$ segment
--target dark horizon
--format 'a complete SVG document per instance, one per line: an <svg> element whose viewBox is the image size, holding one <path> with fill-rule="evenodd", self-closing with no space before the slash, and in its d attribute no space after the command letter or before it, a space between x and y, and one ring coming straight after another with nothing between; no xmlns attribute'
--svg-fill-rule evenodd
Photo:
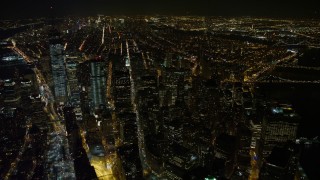
<svg viewBox="0 0 320 180"><path fill-rule="evenodd" d="M45 17L57 16L55 17L74 15L85 16L98 14L111 15L189 15L212 16L239 17L244 16L282 18L316 18L320 17L320 9L317 1L313 0L300 2L291 2L286 0L285 2L278 2L274 0L267 2L256 2L251 0L247 0L240 2L234 0L215 2L209 0L191 1L187 1L177 0L173 1L165 0L162 1L158 0L153 1L139 0L136 1L124 0L118 2L105 0L94 0L87 2L84 0L58 0L54 1L28 0L24 1L18 0L13 0L3 3L0 9L1 15L1 19L13 19Z"/></svg>

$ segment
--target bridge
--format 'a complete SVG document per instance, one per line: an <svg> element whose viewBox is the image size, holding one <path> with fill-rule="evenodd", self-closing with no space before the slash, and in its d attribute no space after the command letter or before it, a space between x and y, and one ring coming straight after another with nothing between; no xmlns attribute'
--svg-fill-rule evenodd
<svg viewBox="0 0 320 180"><path fill-rule="evenodd" d="M318 80L295 80L283 78L277 76L271 75L264 77L250 81L241 81L234 79L226 79L220 83L223 83L221 84L228 83L241 83L248 84L265 83L283 83L300 84L320 84L320 79Z"/></svg>
<svg viewBox="0 0 320 180"><path fill-rule="evenodd" d="M277 65L284 62L288 61L295 57L296 57L297 53L293 53L285 57L278 60L276 60L274 64L263 65L263 66L267 66L257 72L253 74L251 75L253 76L247 76L248 72L252 71L253 66L244 72L245 75L244 82L254 82L263 74L268 71L270 71L274 70Z"/></svg>

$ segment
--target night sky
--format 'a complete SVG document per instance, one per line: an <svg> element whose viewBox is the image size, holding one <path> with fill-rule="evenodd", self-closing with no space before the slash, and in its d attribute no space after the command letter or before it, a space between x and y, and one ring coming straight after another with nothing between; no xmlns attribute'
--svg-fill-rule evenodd
<svg viewBox="0 0 320 180"><path fill-rule="evenodd" d="M275 17L320 17L320 0L296 0L292 1L286 0L1 0L0 11L1 19L37 17L42 16L51 16L50 11L50 7L53 6L55 16L72 15L93 15L97 14L114 15L142 15L149 14L154 15L158 14L169 15L202 15L225 16L252 16Z"/></svg>

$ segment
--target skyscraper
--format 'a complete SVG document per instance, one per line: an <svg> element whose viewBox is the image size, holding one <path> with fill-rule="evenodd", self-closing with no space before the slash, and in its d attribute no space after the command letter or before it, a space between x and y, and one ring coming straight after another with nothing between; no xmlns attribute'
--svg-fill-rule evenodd
<svg viewBox="0 0 320 180"><path fill-rule="evenodd" d="M55 30L53 30L50 34L51 37L49 41L50 45L50 52L51 66L53 82L53 86L55 99L58 104L65 104L67 97L67 77L66 73L65 60L64 47L62 44L62 40L59 33Z"/></svg>
<svg viewBox="0 0 320 180"><path fill-rule="evenodd" d="M90 63L90 88L89 92L90 102L90 106L92 110L97 109L99 109L99 106L104 105L106 105L106 64L104 61L100 60L91 60Z"/></svg>
<svg viewBox="0 0 320 180"><path fill-rule="evenodd" d="M77 73L77 69L78 63L72 59L68 59L67 57L66 62L66 69L68 80L68 84L67 88L68 96L69 103L74 106L80 106L80 89L78 84Z"/></svg>
<svg viewBox="0 0 320 180"><path fill-rule="evenodd" d="M263 119L261 141L262 139L262 149L263 157L267 157L271 153L273 148L277 145L282 145L289 141L295 141L297 133L299 122L301 117L297 114L295 112L290 105L286 104L278 104L271 106L269 110Z"/></svg>

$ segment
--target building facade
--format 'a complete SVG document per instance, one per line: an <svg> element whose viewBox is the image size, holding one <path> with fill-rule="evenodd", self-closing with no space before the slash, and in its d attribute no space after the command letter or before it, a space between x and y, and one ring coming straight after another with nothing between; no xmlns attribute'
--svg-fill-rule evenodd
<svg viewBox="0 0 320 180"><path fill-rule="evenodd" d="M89 92L90 104L91 110L98 109L102 105L106 105L106 64L104 61L98 60L92 60L90 63L90 88Z"/></svg>
<svg viewBox="0 0 320 180"><path fill-rule="evenodd" d="M58 104L65 104L65 103L67 99L67 76L65 64L65 60L64 47L62 44L62 40L59 35L55 34L56 35L52 35L52 36L49 43L50 43L50 52L51 66L53 82L53 86L55 99Z"/></svg>

